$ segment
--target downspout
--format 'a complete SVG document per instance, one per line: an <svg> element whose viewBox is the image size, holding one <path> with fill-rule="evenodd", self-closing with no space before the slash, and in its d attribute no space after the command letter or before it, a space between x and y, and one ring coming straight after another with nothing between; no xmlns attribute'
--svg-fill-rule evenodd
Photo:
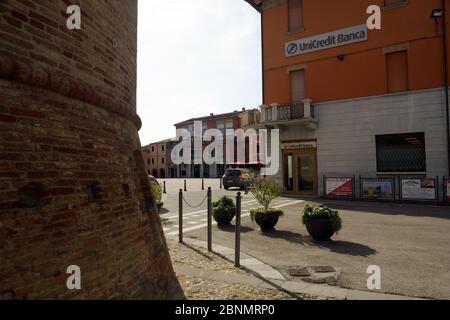
<svg viewBox="0 0 450 320"><path fill-rule="evenodd" d="M449 111L450 107L449 96L449 83L448 79L449 75L448 66L448 57L447 34L447 20L446 15L447 17L446 6L446 0L442 0L442 8L444 12L443 19L443 33L442 37L443 41L444 65L444 80L445 90L446 112L447 136L447 140L448 162L448 174L450 177L450 122Z"/></svg>
<svg viewBox="0 0 450 320"><path fill-rule="evenodd" d="M263 12L262 3L261 6L260 10L261 20L261 51L262 71L262 103L264 106L265 102L265 75L264 68L265 64L264 53L264 25ZM450 165L449 163L449 167L450 169Z"/></svg>

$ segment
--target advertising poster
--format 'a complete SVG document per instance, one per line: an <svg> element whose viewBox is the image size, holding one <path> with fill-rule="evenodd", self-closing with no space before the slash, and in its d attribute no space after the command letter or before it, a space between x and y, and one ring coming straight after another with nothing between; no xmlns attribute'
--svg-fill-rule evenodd
<svg viewBox="0 0 450 320"><path fill-rule="evenodd" d="M393 185L394 183L392 179L362 179L362 197L369 199L393 199L394 197Z"/></svg>
<svg viewBox="0 0 450 320"><path fill-rule="evenodd" d="M349 197L353 196L353 178L326 178L326 194L327 196L336 197Z"/></svg>
<svg viewBox="0 0 450 320"><path fill-rule="evenodd" d="M429 179L402 179L402 199L421 200L436 200L436 185L435 180Z"/></svg>
<svg viewBox="0 0 450 320"><path fill-rule="evenodd" d="M450 179L448 180L447 181L447 186L446 191L447 189L447 200L450 201Z"/></svg>

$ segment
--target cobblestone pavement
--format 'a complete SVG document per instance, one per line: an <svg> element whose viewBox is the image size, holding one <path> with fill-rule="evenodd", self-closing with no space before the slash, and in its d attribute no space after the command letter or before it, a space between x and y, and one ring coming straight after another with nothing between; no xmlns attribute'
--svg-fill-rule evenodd
<svg viewBox="0 0 450 320"><path fill-rule="evenodd" d="M227 273L247 274L246 272L240 269L234 267L232 263L222 258L216 254L209 252L203 248L192 245L179 244L172 240L168 240L168 246L172 261L175 264L182 264L192 266L196 268L200 268L206 270L210 270L221 271Z"/></svg>
<svg viewBox="0 0 450 320"><path fill-rule="evenodd" d="M229 283L233 281L223 281L208 279L197 276L176 273L178 278L187 298L191 300L283 300L287 299L306 300L316 300L320 298L305 295L293 294L281 290L266 288L260 286L243 283ZM172 261L175 267L182 266L199 270L208 270L217 272L223 274L235 275L250 282L254 282L255 278L251 275L243 270L235 268L232 263L217 255L209 252L203 248L192 245L181 245L174 241L169 239L168 244Z"/></svg>

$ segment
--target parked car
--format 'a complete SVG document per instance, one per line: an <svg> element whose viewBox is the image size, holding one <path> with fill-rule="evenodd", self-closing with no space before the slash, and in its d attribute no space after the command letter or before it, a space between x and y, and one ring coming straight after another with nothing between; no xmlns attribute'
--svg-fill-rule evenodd
<svg viewBox="0 0 450 320"><path fill-rule="evenodd" d="M225 190L229 190L231 188L235 187L239 188L244 191L245 187L246 183L248 187L250 187L252 183L251 182L253 178L254 174L251 170L247 169L238 168L234 168L232 169L227 169L223 177L222 176L223 184Z"/></svg>

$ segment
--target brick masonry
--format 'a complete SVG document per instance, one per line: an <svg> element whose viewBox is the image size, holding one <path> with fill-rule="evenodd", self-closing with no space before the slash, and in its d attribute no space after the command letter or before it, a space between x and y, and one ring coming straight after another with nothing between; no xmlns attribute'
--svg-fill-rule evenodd
<svg viewBox="0 0 450 320"><path fill-rule="evenodd" d="M173 272L159 217L151 208L153 201L147 181L138 133L141 124L136 112L136 66L137 2L114 0L105 1L89 0L76 1L60 0L0 0L0 271L0 299L156 299L179 298L183 295ZM82 30L70 31L66 29L67 5L79 4L82 11ZM82 291L69 291L66 287L66 268L71 265L79 265L81 270ZM114 39L119 43L116 49L113 45Z"/></svg>

